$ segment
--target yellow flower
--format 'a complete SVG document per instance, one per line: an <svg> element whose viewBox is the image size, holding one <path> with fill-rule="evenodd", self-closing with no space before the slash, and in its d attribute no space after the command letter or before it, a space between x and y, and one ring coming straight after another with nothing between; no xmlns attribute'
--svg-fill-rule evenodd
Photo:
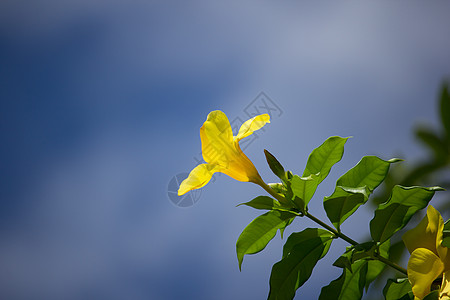
<svg viewBox="0 0 450 300"><path fill-rule="evenodd" d="M411 254L408 263L407 271L409 280L412 286L412 290L416 300L424 298L431 291L431 287L434 281L443 275L440 291L439 299L450 299L450 286L449 282L450 276L450 253L449 248L441 245L443 238L443 232L444 222L439 212L430 205L428 206L426 215L416 228L412 229L403 235L403 240L408 250Z"/></svg>
<svg viewBox="0 0 450 300"><path fill-rule="evenodd" d="M208 183L215 172L221 172L239 181L255 182L260 182L261 178L254 165L242 151L239 145L240 140L250 135L255 131L263 127L266 123L270 123L270 116L266 114L259 115L243 123L239 130L237 136L233 136L232 129L229 121L226 115L220 110L210 112L200 131L202 147L202 154L206 164L201 164L195 167L181 184L178 191L178 195L182 195L191 190L197 189L202 187Z"/></svg>

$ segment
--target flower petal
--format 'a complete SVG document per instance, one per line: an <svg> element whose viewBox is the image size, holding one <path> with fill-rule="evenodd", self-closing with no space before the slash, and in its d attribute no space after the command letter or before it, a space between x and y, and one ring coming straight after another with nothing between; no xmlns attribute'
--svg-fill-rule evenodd
<svg viewBox="0 0 450 300"><path fill-rule="evenodd" d="M211 178L214 173L220 171L220 167L216 165L206 164L200 164L193 169L190 173L188 177L181 183L178 191L178 195L180 196L192 190L200 188L204 186L209 182Z"/></svg>
<svg viewBox="0 0 450 300"><path fill-rule="evenodd" d="M427 214L418 225L418 226L410 230L403 235L403 240L406 246L411 254L415 249L420 248L424 248L428 249L434 253L435 255L439 255L437 249L437 244L441 242L437 240L439 231L443 232L440 224L442 221L442 227L443 225L442 218L437 210L430 205L429 205L427 209ZM440 237L442 241L442 232L441 233Z"/></svg>
<svg viewBox="0 0 450 300"><path fill-rule="evenodd" d="M248 120L242 124L236 137L236 141L239 141L244 138L250 135L255 131L258 130L263 127L266 123L270 123L270 116L267 114L262 114Z"/></svg>
<svg viewBox="0 0 450 300"><path fill-rule="evenodd" d="M440 292L440 299L450 299L450 271L445 271L443 277Z"/></svg>
<svg viewBox="0 0 450 300"><path fill-rule="evenodd" d="M445 266L445 270L449 270L450 268L450 253L449 248L446 247L441 245L443 239L444 221L440 213L430 205L428 209L433 210L433 212L434 218L437 223L436 247L439 256L443 262Z"/></svg>
<svg viewBox="0 0 450 300"><path fill-rule="evenodd" d="M408 274L408 278L412 286L412 290L414 295L420 299L423 299L430 291L431 285L435 279L439 277L442 273L444 269L444 265L438 256L431 251L427 249L423 248L417 248L412 252L408 262L407 272Z"/></svg>
<svg viewBox="0 0 450 300"><path fill-rule="evenodd" d="M258 172L252 162L247 158L243 152L237 160L231 160L227 168L221 171L223 173L231 177L236 180L240 181L245 182L251 181L259 176Z"/></svg>
<svg viewBox="0 0 450 300"><path fill-rule="evenodd" d="M217 110L210 113L200 130L200 134L202 145L202 154L204 159L207 163L221 165L222 167L226 167L228 161L234 150L232 130L227 116L222 112Z"/></svg>

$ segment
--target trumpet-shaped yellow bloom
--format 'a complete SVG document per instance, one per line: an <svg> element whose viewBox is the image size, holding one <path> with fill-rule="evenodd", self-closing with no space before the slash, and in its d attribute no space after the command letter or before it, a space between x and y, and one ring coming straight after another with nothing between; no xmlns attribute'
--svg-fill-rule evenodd
<svg viewBox="0 0 450 300"><path fill-rule="evenodd" d="M412 229L403 235L403 240L408 250L411 254L408 263L407 271L409 280L412 286L412 290L416 300L424 298L431 290L431 286L436 279L443 276L440 291L440 299L450 299L450 287L449 283L450 275L450 253L449 248L442 246L444 222L439 212L430 205L428 207L426 215L416 228Z"/></svg>
<svg viewBox="0 0 450 300"><path fill-rule="evenodd" d="M201 164L195 167L181 184L178 191L178 195L182 195L191 190L200 188L207 184L215 172L221 172L239 181L259 182L261 178L254 165L242 151L239 145L240 140L250 135L255 131L263 127L266 123L270 123L270 116L266 114L259 115L249 120L242 124L237 135L233 136L232 129L229 121L226 115L221 111L217 110L210 113L200 130L200 134L202 146L202 154L206 164Z"/></svg>

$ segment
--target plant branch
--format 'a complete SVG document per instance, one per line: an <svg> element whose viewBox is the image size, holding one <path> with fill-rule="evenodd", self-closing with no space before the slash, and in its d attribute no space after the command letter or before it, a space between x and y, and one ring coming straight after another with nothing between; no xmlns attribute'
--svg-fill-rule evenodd
<svg viewBox="0 0 450 300"><path fill-rule="evenodd" d="M308 212L307 211L304 215L313 221L331 232L336 236L344 240L354 246L359 245L359 243L354 240L346 235L325 223ZM259 178L253 182L259 185L267 192L277 200L281 203L288 206L292 206L290 202L283 196L277 193L260 178ZM374 253L373 258L378 260L404 274L407 275L407 270L393 262L383 257L377 253Z"/></svg>
<svg viewBox="0 0 450 300"><path fill-rule="evenodd" d="M373 257L378 260L404 274L407 275L407 271L406 269L391 261L383 257L377 253L375 253Z"/></svg>
<svg viewBox="0 0 450 300"><path fill-rule="evenodd" d="M304 215L309 218L318 224L330 231L338 237L341 238L354 246L358 245L359 243L349 237L341 232L338 231L332 227L328 225L308 212Z"/></svg>

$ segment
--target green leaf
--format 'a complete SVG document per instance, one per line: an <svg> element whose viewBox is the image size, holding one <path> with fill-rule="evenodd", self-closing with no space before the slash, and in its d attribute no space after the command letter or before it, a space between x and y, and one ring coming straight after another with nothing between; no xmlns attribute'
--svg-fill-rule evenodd
<svg viewBox="0 0 450 300"><path fill-rule="evenodd" d="M275 192L280 194L285 195L287 191L286 186L281 183L268 183L269 187L272 188Z"/></svg>
<svg viewBox="0 0 450 300"><path fill-rule="evenodd" d="M238 204L237 206L245 205L256 209L265 210L273 210L287 212L291 213L294 215L300 215L298 212L292 211L289 207L281 206L278 201L273 199L273 198L266 196L258 196L250 201L245 203ZM283 232L285 228L286 227L292 223L294 216L290 219L289 219L285 227L280 227L281 238L282 236L283 238Z"/></svg>
<svg viewBox="0 0 450 300"><path fill-rule="evenodd" d="M275 200L270 197L266 196L258 196L250 201L245 203L238 204L237 206L244 205L246 205L256 209L266 209L271 210L275 207L280 207L280 204Z"/></svg>
<svg viewBox="0 0 450 300"><path fill-rule="evenodd" d="M354 188L349 188L338 186L333 194L329 197L324 197L324 207L326 212L329 219L336 228L340 231L340 226L349 216L355 212L358 207L366 202L368 198L368 192L366 187Z"/></svg>
<svg viewBox="0 0 450 300"><path fill-rule="evenodd" d="M418 128L415 133L417 138L418 138L433 151L435 158L435 160L440 162L444 162L447 160L448 156L448 147L444 140L443 142L440 137L436 135L436 133L430 130L431 129L422 128Z"/></svg>
<svg viewBox="0 0 450 300"><path fill-rule="evenodd" d="M370 229L372 238L376 241L383 242L389 239L396 232L406 226L406 225L414 214L418 211L426 207L436 191L442 189L438 187L433 187L429 188L414 186L416 187L405 187L397 185L393 188L392 193L388 201L379 205L375 212L374 218L370 221Z"/></svg>
<svg viewBox="0 0 450 300"><path fill-rule="evenodd" d="M368 288L370 283L376 279L381 273L385 268L386 266L384 263L378 260L369 260L367 261L368 265L368 270L366 276L366 291ZM390 243L390 239L382 244L378 247L378 254L383 257L385 258L389 258Z"/></svg>
<svg viewBox="0 0 450 300"><path fill-rule="evenodd" d="M294 214L292 217L286 220L283 226L279 228L280 232L280 235L283 240L283 238L284 232L287 226L288 226L292 223L295 218Z"/></svg>
<svg viewBox="0 0 450 300"><path fill-rule="evenodd" d="M412 288L410 283L409 282L408 278L403 278L399 279L388 279L387 283L383 290L383 296L384 294L386 300L414 300L414 296L412 292Z"/></svg>
<svg viewBox="0 0 450 300"><path fill-rule="evenodd" d="M290 181L290 187L292 190L294 197L295 195L294 202L302 211L305 211L309 201L312 197L316 189L318 184L319 176L315 174L312 174L307 177L299 177L298 175L294 175Z"/></svg>
<svg viewBox="0 0 450 300"><path fill-rule="evenodd" d="M330 231L318 228L308 228L300 232L296 232L291 234L283 247L283 258L284 258L291 254L291 253L296 246L303 243L304 241L316 238L320 238L326 240L335 236Z"/></svg>
<svg viewBox="0 0 450 300"><path fill-rule="evenodd" d="M237 240L236 249L239 265L239 269L241 269L243 259L245 254L254 254L259 252L265 248L269 241L273 239L278 229L286 227L287 222L296 215L286 212L272 210L254 219L243 231Z"/></svg>
<svg viewBox="0 0 450 300"><path fill-rule="evenodd" d="M312 151L308 159L306 167L303 174L303 177L306 177L312 174L316 174L320 173L319 180L318 184L324 180L328 175L333 165L340 161L342 157L344 150L344 146L349 137L345 138L334 136L328 138L324 143Z"/></svg>
<svg viewBox="0 0 450 300"><path fill-rule="evenodd" d="M444 246L448 248L450 248L450 220L447 220L444 224L443 233L443 237L442 246Z"/></svg>
<svg viewBox="0 0 450 300"><path fill-rule="evenodd" d="M322 229L308 228L301 232L293 234L289 237L283 250L283 256L282 260L275 264L272 269L270 280L270 287L269 300L291 300L295 295L296 290L308 280L316 264L328 251L334 236L331 232Z"/></svg>
<svg viewBox="0 0 450 300"><path fill-rule="evenodd" d="M280 162L268 151L265 148L264 150L265 156L268 164L273 173L277 176L282 180L285 181L286 179L286 174L284 169Z"/></svg>
<svg viewBox="0 0 450 300"><path fill-rule="evenodd" d="M386 258L389 257L390 240L380 245L372 241L364 243L353 246L347 247L346 252L337 259L333 264L334 266L342 268L347 268L348 270L352 270L352 265L357 261L362 260L366 261L367 265L366 284L366 290L369 285L375 278L379 276L385 267L385 264L377 260L372 259L376 251L379 255Z"/></svg>
<svg viewBox="0 0 450 300"><path fill-rule="evenodd" d="M431 292L422 299L424 300L439 300L440 296L439 298L439 290L435 290Z"/></svg>
<svg viewBox="0 0 450 300"><path fill-rule="evenodd" d="M391 163L402 161L399 159L393 159L386 161L379 158L375 156L366 156L361 159L356 166L351 169L345 174L339 178L336 185L339 186L351 187L354 188L366 186L371 193L383 181L386 176L389 169Z"/></svg>
<svg viewBox="0 0 450 300"><path fill-rule="evenodd" d="M392 159L388 161L383 160L375 156L364 156L357 165L348 171L338 179L335 190L331 196L324 198L324 206L328 216L335 227L340 231L340 226L350 215L354 213L359 206L367 202L369 196L377 186L379 186L386 176L391 163L401 161L398 159Z"/></svg>
<svg viewBox="0 0 450 300"><path fill-rule="evenodd" d="M319 300L334 300L361 299L363 292L364 287L366 283L366 279L368 267L367 261L363 260L360 260L351 265L351 270L344 268L341 276L337 279L331 282L329 285L322 288Z"/></svg>
<svg viewBox="0 0 450 300"><path fill-rule="evenodd" d="M443 85L441 95L440 101L440 105L441 121L446 132L448 142L449 140L450 142L450 96L447 85Z"/></svg>
<svg viewBox="0 0 450 300"><path fill-rule="evenodd" d="M351 266L353 261L353 246L351 246L346 248L346 252L339 257L332 265L340 268L346 268L349 270L351 270Z"/></svg>
<svg viewBox="0 0 450 300"><path fill-rule="evenodd" d="M344 145L348 138L334 137L330 137L320 146L312 151L308 159L306 167L302 177L297 175L287 174L288 187L292 190L293 195L293 199L292 199L299 209L303 212L307 211L307 206L314 194L318 186L325 178L329 173L333 165L339 161L342 157L344 149ZM277 172L281 174L281 170Z"/></svg>

